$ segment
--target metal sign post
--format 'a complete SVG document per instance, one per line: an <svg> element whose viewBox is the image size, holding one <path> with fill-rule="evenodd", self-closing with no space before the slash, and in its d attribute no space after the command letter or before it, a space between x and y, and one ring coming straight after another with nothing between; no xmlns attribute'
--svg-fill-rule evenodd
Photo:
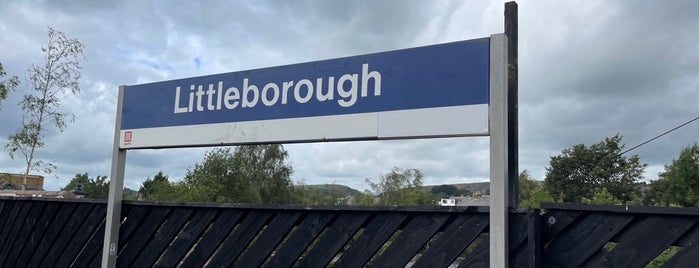
<svg viewBox="0 0 699 268"><path fill-rule="evenodd" d="M507 71L507 37L503 34L491 35L490 52L490 108L489 112L490 126L490 225L490 267L508 267L509 258L508 233L509 192L508 181L508 150L509 146L507 137L508 133L508 116Z"/></svg>
<svg viewBox="0 0 699 268"><path fill-rule="evenodd" d="M116 115L115 130L112 159L109 191L103 248L102 263L102 267L116 267L116 261L118 250L118 243L119 229L121 222L121 211L123 191L123 186L126 156L126 150L119 147L120 139L121 119L123 100L124 86L119 86L118 99Z"/></svg>

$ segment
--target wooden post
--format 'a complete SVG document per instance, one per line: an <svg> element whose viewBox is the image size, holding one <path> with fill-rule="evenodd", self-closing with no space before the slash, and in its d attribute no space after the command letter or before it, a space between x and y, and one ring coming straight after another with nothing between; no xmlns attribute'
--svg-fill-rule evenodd
<svg viewBox="0 0 699 268"><path fill-rule="evenodd" d="M508 71L507 75L508 107L508 132L507 136L509 146L507 164L509 168L508 173L508 181L510 192L509 203L510 207L517 207L519 204L519 192L518 179L519 175L518 160L518 6L515 1L505 3L505 34L507 38L507 65Z"/></svg>

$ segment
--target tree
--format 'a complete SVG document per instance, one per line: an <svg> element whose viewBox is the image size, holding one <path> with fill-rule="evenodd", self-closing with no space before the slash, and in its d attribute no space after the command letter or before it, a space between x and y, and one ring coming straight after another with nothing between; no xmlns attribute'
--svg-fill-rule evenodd
<svg viewBox="0 0 699 268"><path fill-rule="evenodd" d="M688 207L695 206L699 206L699 147L696 143L692 146L683 147L678 158L672 160L671 164L665 166L665 170L659 174L659 180L651 182L651 191L656 202L665 206L673 204Z"/></svg>
<svg viewBox="0 0 699 268"><path fill-rule="evenodd" d="M149 176L141 185L139 191L143 196L145 200L170 201L188 201L186 187L184 184L169 181L169 177L160 171L151 179Z"/></svg>
<svg viewBox="0 0 699 268"><path fill-rule="evenodd" d="M207 153L204 160L200 163L196 163L194 169L187 172L183 180L189 191L189 201L208 202L252 203L258 203L262 200L249 179L244 176L239 168L240 162L234 157L229 148L219 148Z"/></svg>
<svg viewBox="0 0 699 268"><path fill-rule="evenodd" d="M10 78L2 80L4 76L5 77L7 73L5 71L2 65L2 63L0 63L0 112L2 109L1 103L7 98L9 92L13 91L19 84L19 80L17 76L11 76Z"/></svg>
<svg viewBox="0 0 699 268"><path fill-rule="evenodd" d="M109 194L109 181L107 176L98 176L90 179L87 172L82 174L76 174L72 180L65 186L60 190L66 191L70 191L74 189L79 182L82 186L82 190L86 193L85 198L96 199L107 199Z"/></svg>
<svg viewBox="0 0 699 268"><path fill-rule="evenodd" d="M531 176L525 168L520 174L518 178L519 196L521 200L525 200L531 198L533 193L541 188L535 180Z"/></svg>
<svg viewBox="0 0 699 268"><path fill-rule="evenodd" d="M293 171L291 165L286 162L288 154L281 144L272 145L249 145L236 147L233 153L228 149L218 149L208 152L203 162L195 164L195 168L187 172L183 181L188 195L192 201L250 203L289 203L300 202L299 194L297 194L290 177Z"/></svg>
<svg viewBox="0 0 699 268"><path fill-rule="evenodd" d="M621 155L621 150L625 147L621 143L622 137L618 134L611 138L606 138L602 141L588 147L583 144L576 145L571 148L564 149L560 155L551 157L550 166L546 168L545 188L554 198L566 202L581 202L583 198L591 199L596 193L604 188L615 198L625 204L635 196L635 183L642 180L645 164L641 164L638 155L634 155L628 158Z"/></svg>
<svg viewBox="0 0 699 268"><path fill-rule="evenodd" d="M378 197L378 205L392 206L399 205L432 205L431 195L422 187L422 181L423 175L421 171L417 169L409 169L393 168L391 172L381 176L378 182L374 182L367 178L366 181Z"/></svg>
<svg viewBox="0 0 699 268"><path fill-rule="evenodd" d="M267 145L249 145L236 147L234 157L239 165L238 168L242 175L251 180L250 182L254 185L263 203L292 203L295 201L301 201L295 199L293 183L291 177L293 170L291 165L287 163L288 153L281 144L271 144Z"/></svg>
<svg viewBox="0 0 699 268"><path fill-rule="evenodd" d="M28 71L29 82L32 92L25 95L20 103L23 113L22 124L18 130L8 138L9 142L4 146L12 159L18 151L24 158L26 165L23 189L26 182L26 176L33 170L52 174L56 168L53 163L35 159L35 150L44 146L43 138L48 127L53 126L62 132L66 125L65 120L68 114L60 110L61 96L68 91L76 96L80 91L79 82L81 75L81 68L78 57L83 55L84 46L79 40L67 38L64 34L49 27L48 32L48 44L42 48L44 55L44 61L42 65L32 65Z"/></svg>

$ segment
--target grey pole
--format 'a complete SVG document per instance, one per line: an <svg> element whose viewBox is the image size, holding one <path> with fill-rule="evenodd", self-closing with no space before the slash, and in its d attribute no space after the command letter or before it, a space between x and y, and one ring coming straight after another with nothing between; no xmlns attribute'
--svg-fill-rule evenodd
<svg viewBox="0 0 699 268"><path fill-rule="evenodd" d="M119 229L121 221L121 210L123 190L123 185L126 156L126 150L120 148L120 141L121 115L123 96L125 86L119 86L118 99L116 115L114 140L110 179L110 187L108 200L102 259L102 267L116 267L116 261L117 257Z"/></svg>
<svg viewBox="0 0 699 268"><path fill-rule="evenodd" d="M489 111L490 169L490 235L490 267L508 267L509 260L508 231L509 186L508 179L509 168L508 163L508 114L507 73L507 37L503 34L496 34L490 36L490 101Z"/></svg>

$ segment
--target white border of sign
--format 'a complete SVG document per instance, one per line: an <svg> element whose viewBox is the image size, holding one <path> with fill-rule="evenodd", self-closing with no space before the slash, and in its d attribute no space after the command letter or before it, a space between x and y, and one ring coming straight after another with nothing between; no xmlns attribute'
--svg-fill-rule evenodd
<svg viewBox="0 0 699 268"><path fill-rule="evenodd" d="M464 125L468 128L470 124L453 124L455 129L447 130L456 133L480 133L490 136L490 187L491 191L490 204L490 267L507 267L509 262L508 231L508 216L507 149L509 145L507 139L508 112L507 93L507 39L504 33L490 36L490 100L487 108L483 105L475 105L425 109L425 111L415 110L413 116L425 118L436 119L435 114L439 113L439 121L461 122L471 120L477 120L473 126L487 125L479 118L487 118L488 129L463 129ZM127 148L122 147L126 135L120 130L123 95L125 87L120 85L117 108L112 158L110 190L108 199L102 260L102 267L116 267L123 189L124 174ZM430 128L429 124L417 126L404 120L395 120L391 112L347 115L343 131L357 131L351 134L360 137L393 138L396 132L406 128ZM254 131L269 133L252 142L263 142L274 139L274 129L283 128L286 136L292 128L284 127L293 124L296 128L300 124L304 124L304 118L298 119L272 120L262 129L250 129ZM301 141L321 141L325 139L313 137L302 130L295 133ZM178 147L179 141L168 140L169 135L158 135L162 133L147 133L162 138L159 142L165 142L173 147ZM349 138L338 134L328 127L326 138L330 140L340 140ZM232 125L213 124L207 131L224 131ZM234 143L241 137L235 137L222 143L229 144ZM378 127L378 121L391 122L383 128ZM372 125L377 127L355 128L360 122L362 126ZM192 129L188 135L203 135ZM244 124L237 123L236 127L245 127ZM128 135L141 135L137 132L132 132ZM338 127L333 122L328 121L331 126ZM368 120L377 124L366 124ZM414 138L421 138L419 132ZM138 148L136 143L131 149Z"/></svg>

